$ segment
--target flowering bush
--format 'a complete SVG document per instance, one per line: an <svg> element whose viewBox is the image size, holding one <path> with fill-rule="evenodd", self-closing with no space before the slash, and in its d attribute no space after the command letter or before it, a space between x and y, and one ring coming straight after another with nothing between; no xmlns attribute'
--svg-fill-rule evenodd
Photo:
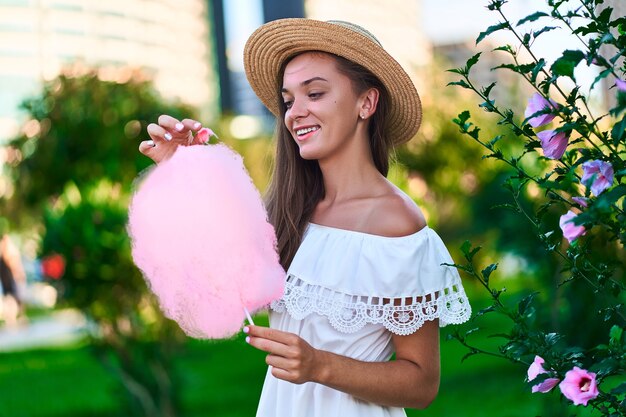
<svg viewBox="0 0 626 417"><path fill-rule="evenodd" d="M506 31L516 39L515 45L500 45L492 51L508 60L494 69L514 72L527 86L527 105L522 118L514 110L501 107L492 95L496 82L484 87L473 84L471 70L480 60L480 52L470 58L464 67L450 70L462 78L449 84L471 90L481 98L481 109L498 116L498 124L509 128L512 135L500 135L488 140L482 139L480 129L472 123L470 111L462 111L454 121L462 131L487 150L486 158L492 158L510 166L513 172L503 185L511 194L513 203L502 206L522 216L541 242L548 256L554 256L560 263L554 292L563 297L560 305L552 306L552 300L534 292L517 301L504 299L502 290L492 288L491 274L498 268L496 262L477 270L474 257L480 249L467 242L461 248L467 263L453 265L474 277L488 292L492 303L475 314L471 322L477 327L465 332L458 328L450 335L470 349L468 355L484 353L527 364L531 392L551 392L558 385L561 394L575 405L589 405L608 416L626 416L626 339L623 330L626 325L625 305L626 237L626 160L626 89L624 56L626 52L626 17L617 15L601 0L547 0L548 12L538 11L514 23L506 17L506 0L489 0L488 9L499 15L501 21L479 34L477 44L496 31ZM478 330L485 314L504 315L511 323L511 331L494 335L506 339L497 353L473 345L468 336ZM564 30L579 40L579 49L567 49L551 64L536 55L534 45L547 31ZM584 64L598 68L598 75L589 87L577 83L575 69ZM591 109L589 95L598 89L615 102L600 112ZM529 23L550 20L550 26L529 30ZM586 328L580 320L588 320Z"/></svg>

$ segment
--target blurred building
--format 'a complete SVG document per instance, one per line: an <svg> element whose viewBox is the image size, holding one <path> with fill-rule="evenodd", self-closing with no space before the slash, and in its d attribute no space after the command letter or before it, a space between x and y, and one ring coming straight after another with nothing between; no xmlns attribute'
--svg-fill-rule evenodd
<svg viewBox="0 0 626 417"><path fill-rule="evenodd" d="M422 92L420 70L430 62L431 56L430 44L421 31L420 0L340 0L296 0L287 2L279 0L214 0L213 2L220 73L221 99L222 108L233 113L267 117L268 113L249 87L243 71L243 45L250 34L263 23L282 18L297 17L305 17L321 20L345 20L361 25L373 33L387 50L398 60L409 73ZM241 12L245 7L246 13Z"/></svg>
<svg viewBox="0 0 626 417"><path fill-rule="evenodd" d="M431 44L421 29L423 20L421 5L421 0L389 0L385 1L377 0L305 0L305 13L307 17L319 20L345 20L362 26L376 36L385 49L397 60L410 75L420 93L425 92L425 84L422 76L424 68L431 62L432 56Z"/></svg>
<svg viewBox="0 0 626 417"><path fill-rule="evenodd" d="M243 65L243 49L246 41L253 31L264 23L282 18L304 17L304 5L303 0L293 0L288 2L281 0L211 0L213 7L212 15L214 21L217 56L220 78L220 88L221 94L220 101L222 112L249 115L270 118L268 113L249 85L246 78Z"/></svg>
<svg viewBox="0 0 626 417"><path fill-rule="evenodd" d="M214 50L211 46L210 21L207 17L207 0L108 0L104 1L86 0L5 0L0 2L0 142L16 133L21 121L17 107L24 98L38 92L42 81L56 77L65 66L99 67L101 78L122 82L130 76L130 68L140 68L152 77L159 92L166 98L178 99L204 110L204 114L214 114L219 98L217 72L212 66Z"/></svg>
<svg viewBox="0 0 626 417"><path fill-rule="evenodd" d="M508 69L492 69L504 63L513 63L505 53L495 53L491 51L498 46L486 38L477 46L473 40L468 41L433 45L433 56L442 72L448 69L465 67L468 59L479 52L482 53L478 62L470 71L470 78L476 87L486 87L492 83L497 83L497 87L491 91L490 98L496 100L496 105L520 111L520 102L526 103L525 98L530 96L534 91L528 83L520 83L519 75ZM457 74L445 72L445 84L462 78ZM460 91L460 87L453 87Z"/></svg>

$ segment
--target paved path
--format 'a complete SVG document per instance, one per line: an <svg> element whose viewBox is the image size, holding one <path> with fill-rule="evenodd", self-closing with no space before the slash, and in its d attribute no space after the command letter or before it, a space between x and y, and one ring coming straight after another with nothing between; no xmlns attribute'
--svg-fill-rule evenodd
<svg viewBox="0 0 626 417"><path fill-rule="evenodd" d="M55 346L63 345L74 342L82 338L87 331L88 324L84 316L76 310L60 310L52 312L50 315L32 319L27 323L21 324L15 327L7 327L0 324L0 351L15 351L38 347Z"/></svg>

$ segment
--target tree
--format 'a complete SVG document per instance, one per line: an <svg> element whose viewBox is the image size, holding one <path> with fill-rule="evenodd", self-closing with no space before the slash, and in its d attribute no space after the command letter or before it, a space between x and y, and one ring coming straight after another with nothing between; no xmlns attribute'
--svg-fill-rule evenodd
<svg viewBox="0 0 626 417"><path fill-rule="evenodd" d="M139 139L148 124L164 113L179 117L193 117L195 112L187 106L167 103L156 93L150 81L142 80L138 72L125 83L102 81L94 71L78 76L62 75L44 85L40 95L24 102L23 106L31 118L27 132L10 142L9 151L18 156L9 167L9 174L16 185L13 197L6 205L7 211L13 219L25 226L35 218L35 226L43 226L41 255L61 255L66 264L64 276L53 283L61 290L63 304L78 308L95 324L93 351L106 367L118 375L129 395L129 412L136 415L157 416L172 416L176 414L177 401L175 376L169 358L185 339L178 327L160 314L156 300L148 290L139 270L133 265L126 228L128 203L136 176L152 162L138 152Z"/></svg>

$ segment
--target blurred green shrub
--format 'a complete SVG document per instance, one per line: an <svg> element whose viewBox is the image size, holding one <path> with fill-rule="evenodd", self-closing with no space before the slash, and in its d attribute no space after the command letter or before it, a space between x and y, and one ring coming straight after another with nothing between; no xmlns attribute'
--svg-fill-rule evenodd
<svg viewBox="0 0 626 417"><path fill-rule="evenodd" d="M125 83L101 81L95 71L79 76L62 75L45 84L41 94L24 102L24 108L31 117L23 134L9 143L9 150L17 156L9 167L9 174L16 185L13 197L7 205L7 213L19 223L43 227L40 255L60 254L66 260L65 275L52 283L60 289L62 305L80 308L95 325L93 352L122 382L128 394L128 413L134 415L157 416L176 416L177 398L176 376L171 366L170 358L184 338L177 326L162 316L138 269L133 264L126 228L128 205L134 178L152 162L138 152L138 145L147 125L164 113L179 117L194 117L195 111L190 107L166 102L155 91L151 83L137 74Z"/></svg>

